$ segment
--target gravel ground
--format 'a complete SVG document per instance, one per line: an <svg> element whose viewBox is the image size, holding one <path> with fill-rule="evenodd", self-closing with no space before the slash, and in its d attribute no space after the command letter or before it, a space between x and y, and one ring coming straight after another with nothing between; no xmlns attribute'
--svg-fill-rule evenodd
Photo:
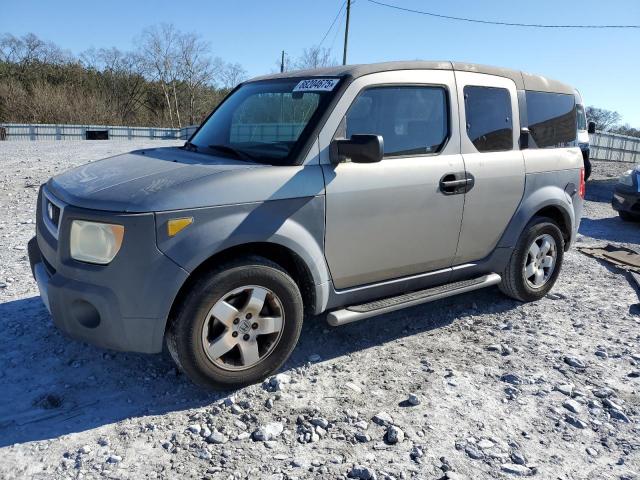
<svg viewBox="0 0 640 480"><path fill-rule="evenodd" d="M261 385L213 394L199 390L175 369L169 357L109 352L64 338L53 326L30 275L25 245L34 232L35 201L38 185L68 167L158 142L0 143L0 381L0 478L16 478L348 478L494 479L527 476L544 479L640 479L640 307L638 294L624 275L572 249L565 257L564 268L552 293L537 303L523 304L504 298L495 287L337 328L331 328L321 319L307 321L298 347L280 374ZM608 205L613 180L630 166L594 161L594 180L588 184L588 197L579 242L583 244L614 242L637 248L640 241L640 225L622 223Z"/></svg>

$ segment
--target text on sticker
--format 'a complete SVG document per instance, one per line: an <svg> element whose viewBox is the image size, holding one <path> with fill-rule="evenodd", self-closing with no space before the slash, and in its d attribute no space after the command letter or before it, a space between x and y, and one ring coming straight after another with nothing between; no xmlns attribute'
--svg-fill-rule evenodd
<svg viewBox="0 0 640 480"><path fill-rule="evenodd" d="M339 81L339 79L325 79L320 78L316 79L311 79L303 80L298 83L293 90L293 92L306 91L331 91L336 85Z"/></svg>

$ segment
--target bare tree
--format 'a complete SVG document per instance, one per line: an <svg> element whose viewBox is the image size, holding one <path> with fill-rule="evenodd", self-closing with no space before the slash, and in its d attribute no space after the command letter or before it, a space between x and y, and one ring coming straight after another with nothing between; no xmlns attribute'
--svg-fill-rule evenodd
<svg viewBox="0 0 640 480"><path fill-rule="evenodd" d="M187 90L188 98L189 124L192 125L196 123L195 116L195 111L196 97L203 89L207 85L211 84L215 78L216 74L219 74L223 67L223 63L221 59L217 58L212 59L209 55L211 46L198 35L194 33L188 33L179 36L179 72L181 81L185 84Z"/></svg>
<svg viewBox="0 0 640 480"><path fill-rule="evenodd" d="M247 78L247 73L245 69L238 63L227 63L223 68L220 74L220 81L223 88L228 89L233 89L239 84Z"/></svg>
<svg viewBox="0 0 640 480"><path fill-rule="evenodd" d="M312 46L312 47L304 49L302 55L296 60L295 64L296 68L303 70L304 69L313 69L335 65L338 63L331 56L331 51L330 49L317 46Z"/></svg>
<svg viewBox="0 0 640 480"><path fill-rule="evenodd" d="M595 121L597 130L607 131L618 125L622 117L618 112L590 106L586 108L586 116L588 121Z"/></svg>
<svg viewBox="0 0 640 480"><path fill-rule="evenodd" d="M108 96L110 105L115 115L121 123L125 123L133 117L135 113L144 103L144 63L140 57L130 52L123 52L117 48L113 47L96 50L91 49L81 54L81 63L87 67L101 72L100 79L103 93Z"/></svg>
<svg viewBox="0 0 640 480"><path fill-rule="evenodd" d="M175 126L173 116L173 110L170 95L174 94L174 99L178 124L181 127L178 106L176 89L177 71L179 58L177 49L179 38L179 34L175 27L171 24L162 24L159 26L153 26L148 28L143 31L140 44L141 56L144 59L147 69L154 79L159 82L166 102L171 126Z"/></svg>
<svg viewBox="0 0 640 480"><path fill-rule="evenodd" d="M617 133L624 135L640 138L640 129L629 126L631 125L627 123L626 124L611 129L612 132Z"/></svg>

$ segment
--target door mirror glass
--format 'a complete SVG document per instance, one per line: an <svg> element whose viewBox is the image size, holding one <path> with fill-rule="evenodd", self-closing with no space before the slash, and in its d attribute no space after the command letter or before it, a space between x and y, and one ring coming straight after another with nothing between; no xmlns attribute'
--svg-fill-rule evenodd
<svg viewBox="0 0 640 480"><path fill-rule="evenodd" d="M370 134L353 134L350 139L340 139L334 140L335 150L338 162L348 158L354 163L375 163L382 160L384 151L384 145L382 136Z"/></svg>
<svg viewBox="0 0 640 480"><path fill-rule="evenodd" d="M588 132L589 134L593 134L596 133L596 126L595 122L591 121L589 122L588 123Z"/></svg>

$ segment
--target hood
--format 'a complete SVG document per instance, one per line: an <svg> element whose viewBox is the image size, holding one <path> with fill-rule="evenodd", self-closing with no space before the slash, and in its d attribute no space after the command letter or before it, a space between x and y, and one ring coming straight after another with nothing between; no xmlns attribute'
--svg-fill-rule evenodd
<svg viewBox="0 0 640 480"><path fill-rule="evenodd" d="M66 203L77 207L118 212L129 212L136 213L194 208L240 203L256 202L272 199L307 195L319 187L316 182L301 189L305 183L295 182L297 189L290 181L292 177L300 177L295 170L307 170L300 167L278 167L185 151L177 147L163 147L135 151L87 164L67 171L50 179L46 187L57 197ZM247 188L248 183L256 188Z"/></svg>

